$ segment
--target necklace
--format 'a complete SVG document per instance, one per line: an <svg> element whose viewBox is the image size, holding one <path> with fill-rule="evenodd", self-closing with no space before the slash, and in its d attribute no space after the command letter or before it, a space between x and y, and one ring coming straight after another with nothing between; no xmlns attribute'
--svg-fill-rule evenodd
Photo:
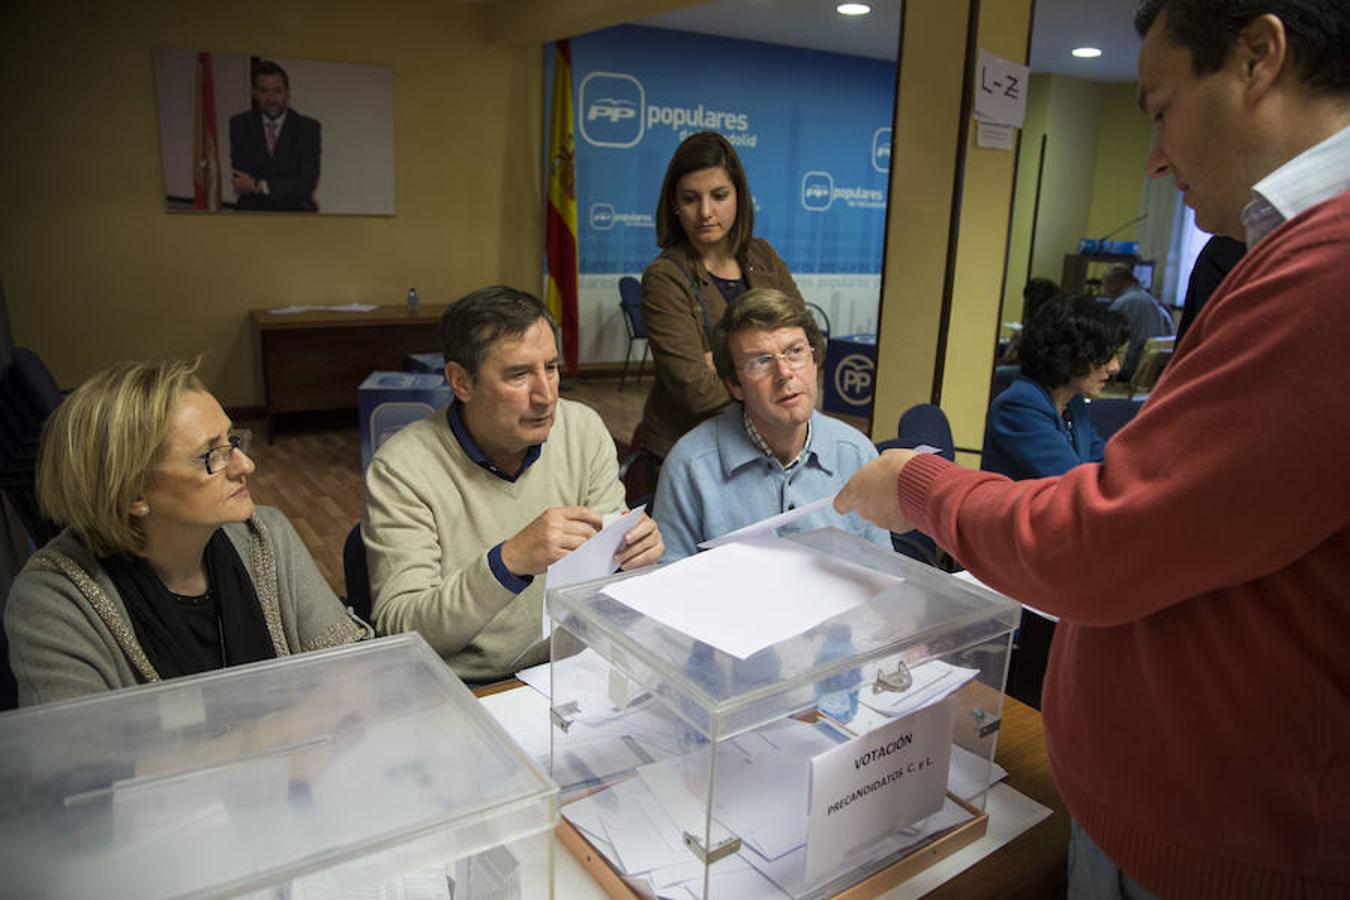
<svg viewBox="0 0 1350 900"><path fill-rule="evenodd" d="M211 639L205 632L207 627L205 614L213 605L215 594L209 586L204 593L197 595L184 595L169 591L176 602L182 606L189 619L195 619L199 625L195 627L189 626L197 635L199 641ZM225 667L227 660L226 656L223 620L217 604L213 611L215 642L219 655L220 667Z"/></svg>

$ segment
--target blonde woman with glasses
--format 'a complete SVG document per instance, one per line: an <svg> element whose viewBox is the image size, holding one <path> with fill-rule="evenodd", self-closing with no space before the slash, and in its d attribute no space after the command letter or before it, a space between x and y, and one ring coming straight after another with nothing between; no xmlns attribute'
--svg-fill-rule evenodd
<svg viewBox="0 0 1350 900"><path fill-rule="evenodd" d="M45 427L39 452L36 492L44 512L66 529L30 559L11 589L4 618L21 705L34 705L361 640L367 631L345 612L287 519L275 509L255 505L247 482L255 467L248 454L248 432L235 431L221 407L196 376L196 362L125 363L95 376L65 399Z"/></svg>

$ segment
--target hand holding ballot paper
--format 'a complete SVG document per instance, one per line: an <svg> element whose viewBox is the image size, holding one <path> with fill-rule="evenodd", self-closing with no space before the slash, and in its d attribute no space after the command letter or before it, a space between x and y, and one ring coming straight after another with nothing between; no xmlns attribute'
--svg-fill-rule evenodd
<svg viewBox="0 0 1350 900"><path fill-rule="evenodd" d="M509 570L518 575L535 575L550 571L554 565L585 549L607 523L600 514L586 507L574 506L547 509L525 528L502 545L502 559ZM660 533L654 522L639 509L623 517L627 527L613 536L617 539L606 545L615 565L589 577L597 577L612 572L615 568L628 569L637 568L659 560L663 549Z"/></svg>

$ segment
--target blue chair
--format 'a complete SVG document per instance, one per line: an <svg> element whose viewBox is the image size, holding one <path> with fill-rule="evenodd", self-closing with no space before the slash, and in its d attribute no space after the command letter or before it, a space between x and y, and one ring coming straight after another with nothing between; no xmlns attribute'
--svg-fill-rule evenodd
<svg viewBox="0 0 1350 900"><path fill-rule="evenodd" d="M897 447L911 449L921 446L927 446L935 448L940 456L949 461L954 461L955 457L954 440L948 419L940 407L932 404L919 404L912 407L902 414L897 425Z"/></svg>
<svg viewBox="0 0 1350 900"><path fill-rule="evenodd" d="M641 381L644 366L650 350L647 340L647 331L643 317L640 297L641 287L637 277L625 276L619 279L619 287L621 298L621 305L628 337L628 343L619 390L623 389L630 363L633 343L638 340L642 340L644 345L636 378Z"/></svg>
<svg viewBox="0 0 1350 900"><path fill-rule="evenodd" d="M372 606L367 563L359 521L350 531L344 543L343 556L343 564L347 595L346 601L356 615L365 622L371 623Z"/></svg>
<svg viewBox="0 0 1350 900"><path fill-rule="evenodd" d="M932 404L920 404L910 408L901 416L897 426L897 438L876 444L879 452L894 448L913 449L920 446L936 448L936 455L953 462L955 455L954 441L948 419L940 408ZM931 537L916 529L902 534L892 533L892 545L896 552L948 572L961 570L961 566L936 544Z"/></svg>

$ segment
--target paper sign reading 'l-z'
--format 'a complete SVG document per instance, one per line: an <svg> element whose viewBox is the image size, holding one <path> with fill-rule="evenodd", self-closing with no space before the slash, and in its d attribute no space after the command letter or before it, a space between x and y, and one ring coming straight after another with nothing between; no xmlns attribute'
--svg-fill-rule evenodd
<svg viewBox="0 0 1350 900"><path fill-rule="evenodd" d="M838 866L849 854L938 811L943 805L950 761L955 699L947 698L812 758L805 871L805 883L812 884Z"/></svg>

